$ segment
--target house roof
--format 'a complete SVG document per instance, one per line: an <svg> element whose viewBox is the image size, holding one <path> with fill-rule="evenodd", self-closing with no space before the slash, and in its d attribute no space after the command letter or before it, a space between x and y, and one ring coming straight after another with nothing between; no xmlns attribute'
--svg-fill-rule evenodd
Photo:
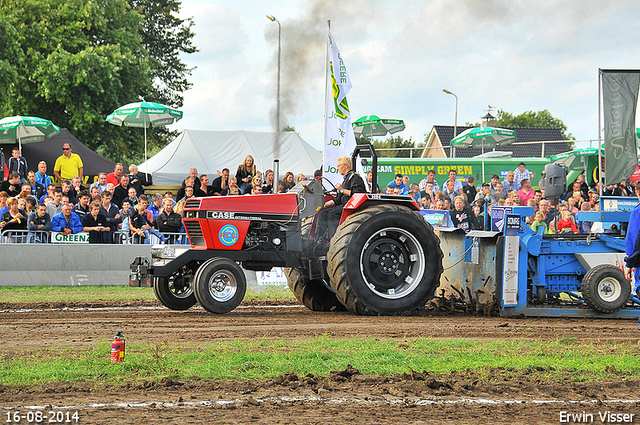
<svg viewBox="0 0 640 425"><path fill-rule="evenodd" d="M495 150L505 151L509 151L513 153L512 157L541 157L542 151L542 143L538 144L529 144L521 145L521 143L528 142L551 141L563 141L561 130L557 128L539 127L500 127L507 129L515 130L516 134L516 141L514 144L497 148ZM441 144L444 148L450 146L450 142L454 135L454 126L435 125L433 129L436 133ZM544 147L544 157L572 150L568 144L569 140L564 143L547 143ZM481 149L463 148L456 148L455 157L468 158L476 156L482 153ZM457 134L474 127L468 126L457 126ZM443 150L449 157L449 148Z"/></svg>

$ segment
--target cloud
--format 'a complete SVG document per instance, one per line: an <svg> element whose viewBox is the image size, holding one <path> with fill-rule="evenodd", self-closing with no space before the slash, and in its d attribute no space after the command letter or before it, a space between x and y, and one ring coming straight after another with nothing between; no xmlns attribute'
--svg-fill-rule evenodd
<svg viewBox="0 0 640 425"><path fill-rule="evenodd" d="M193 5L185 1L180 16L184 18L193 17L195 24L193 29L196 34L198 53L187 57L191 61L206 63L214 61L227 61L242 54L249 43L249 35L244 29L237 10L228 5L220 4L207 4Z"/></svg>
<svg viewBox="0 0 640 425"><path fill-rule="evenodd" d="M332 29L354 85L348 97L354 119L371 112L405 119L408 127L401 135L420 141L433 125L453 123L455 99L441 91L445 87L459 96L458 123L479 121L489 104L514 113L547 109L567 124L570 132L580 138L597 137L598 68L638 68L640 49L633 36L640 28L640 3L631 1L599 2L590 0L578 2L555 0L536 2L523 0L449 1L445 0L388 2L356 0L348 2L283 0L268 10L262 4L244 0L230 1L183 0L185 13L196 17L196 44L202 51L184 58L189 66L198 65L193 77L194 89L185 94L185 122L206 110L212 111L213 118L195 121L206 129L273 130L276 101L277 25L266 20L265 13L274 14L282 23L282 74L281 89L282 125L293 125L308 142L321 149L323 137L327 19L331 19Z"/></svg>

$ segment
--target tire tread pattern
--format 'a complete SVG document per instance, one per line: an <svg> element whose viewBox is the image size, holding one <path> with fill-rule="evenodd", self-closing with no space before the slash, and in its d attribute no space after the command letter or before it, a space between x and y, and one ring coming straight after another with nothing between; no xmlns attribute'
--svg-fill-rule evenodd
<svg viewBox="0 0 640 425"><path fill-rule="evenodd" d="M328 266L328 274L330 278L332 287L336 292L338 300L350 311L360 315L380 315L381 313L367 306L354 292L348 279L346 264L347 255L360 255L360 253L349 253L349 246L354 235L366 221L378 214L417 214L406 207L392 204L378 204L352 214L340 225L331 241L329 250L327 254ZM430 241L420 241L426 243L431 250L436 252L436 270L428 269L435 264L426 264L425 274L432 274L434 284L429 289L426 301L433 296L436 288L439 284L440 276L444 270L442 260L444 256L439 244L439 240L435 234L432 226L428 223L422 221L426 226ZM398 310L395 314L403 312Z"/></svg>
<svg viewBox="0 0 640 425"><path fill-rule="evenodd" d="M312 311L345 311L346 309L337 298L335 293L325 286L324 282L317 280L309 280L305 275L306 270L290 268L284 268L285 274L287 278L288 286L298 301L307 308ZM306 218L301 224L301 236L308 237L312 226L313 218Z"/></svg>
<svg viewBox="0 0 640 425"><path fill-rule="evenodd" d="M320 280L309 280L304 274L304 270L300 270L292 268L284 268L287 279L289 288L300 303L312 311L342 311L346 310L337 298L335 293L331 292Z"/></svg>

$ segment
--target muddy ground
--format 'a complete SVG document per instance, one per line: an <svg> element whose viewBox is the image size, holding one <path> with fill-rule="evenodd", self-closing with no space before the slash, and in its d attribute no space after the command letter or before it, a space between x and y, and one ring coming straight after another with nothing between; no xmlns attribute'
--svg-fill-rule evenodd
<svg viewBox="0 0 640 425"><path fill-rule="evenodd" d="M325 376L300 376L289 374L262 382L234 381L187 381L138 382L107 386L90 383L56 383L37 388L13 388L0 386L0 421L7 423L7 413L45 407L45 411L78 412L79 423L174 424L208 423L223 424L325 424L330 423L371 424L428 423L485 424L551 424L580 422L560 415L586 413L584 422L605 423L599 415L626 414L631 423L640 423L640 379L621 378L615 374L610 381L594 383L539 382L527 378L526 373L504 376L496 368L494 379L482 380L474 373L454 373L447 375L430 375L417 372L393 377L367 376L345 364L344 369ZM173 344L189 346L242 338L266 338L298 340L325 334L338 337L399 339L430 336L481 340L506 339L553 339L567 336L586 341L638 341L640 334L636 320L548 319L516 319L423 313L398 317L361 317L345 313L313 313L289 300L250 300L230 314L215 317L198 307L185 312L175 312L162 308L154 301L138 300L91 303L67 302L17 304L0 302L0 332L3 342L1 352L6 359L24 356L42 348L59 347L80 350L94 347L99 340L110 339L118 329L138 344L160 344L169 340Z"/></svg>

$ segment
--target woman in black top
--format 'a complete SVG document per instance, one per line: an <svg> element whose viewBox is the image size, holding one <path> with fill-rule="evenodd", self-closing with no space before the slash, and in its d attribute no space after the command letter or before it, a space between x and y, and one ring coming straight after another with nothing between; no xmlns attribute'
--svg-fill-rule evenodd
<svg viewBox="0 0 640 425"><path fill-rule="evenodd" d="M283 192L287 192L292 188L295 186L294 178L294 174L293 173L289 171L285 175L283 179L284 185L284 187Z"/></svg>
<svg viewBox="0 0 640 425"><path fill-rule="evenodd" d="M0 228L3 232L10 230L27 230L27 220L28 216L25 210L18 208L18 199L13 197L8 199L6 203L8 210L3 213L0 219Z"/></svg>
<svg viewBox="0 0 640 425"><path fill-rule="evenodd" d="M250 190L252 178L256 175L257 172L253 157L248 154L243 163L239 165L236 173L236 177L238 181L238 186L241 194L243 194L248 187Z"/></svg>
<svg viewBox="0 0 640 425"><path fill-rule="evenodd" d="M274 193L274 172L270 169L264 173L263 192L263 194L269 194Z"/></svg>

